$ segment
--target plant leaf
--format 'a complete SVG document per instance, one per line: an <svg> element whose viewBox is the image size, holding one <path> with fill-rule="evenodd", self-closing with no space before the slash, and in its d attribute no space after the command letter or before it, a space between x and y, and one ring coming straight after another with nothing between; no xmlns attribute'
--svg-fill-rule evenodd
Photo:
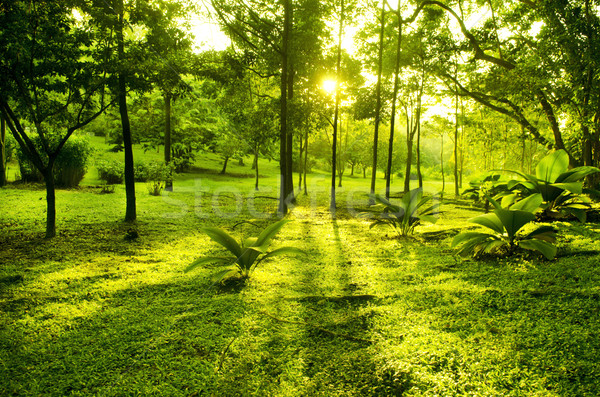
<svg viewBox="0 0 600 397"><path fill-rule="evenodd" d="M548 155L541 159L536 168L536 177L539 179L548 183L554 183L558 179L560 175L564 173L568 170L569 162L569 157L565 150L561 149Z"/></svg>
<svg viewBox="0 0 600 397"><path fill-rule="evenodd" d="M556 256L557 248L552 244L548 242L536 239L529 240L522 240L517 243L521 248L534 251L537 251L543 254L547 259L552 260Z"/></svg>
<svg viewBox="0 0 600 397"><path fill-rule="evenodd" d="M542 194L537 193L529 196L513 204L510 210L519 210L533 213L537 209L539 208L543 200Z"/></svg>
<svg viewBox="0 0 600 397"><path fill-rule="evenodd" d="M589 175L600 171L598 168L589 166L580 166L582 167L577 167L565 172L558 177L555 182L558 183L567 183L580 181L584 178Z"/></svg>
<svg viewBox="0 0 600 397"><path fill-rule="evenodd" d="M504 234L504 226L499 218L496 213L491 213L483 215L470 219L469 218L469 222L477 224L491 229L500 234Z"/></svg>
<svg viewBox="0 0 600 397"><path fill-rule="evenodd" d="M261 262L265 260L266 259L276 256L288 254L293 255L306 255L306 252L300 249L293 247L288 247L290 246L286 247L282 247L274 250L266 254L258 261L256 263L254 266L255 267Z"/></svg>
<svg viewBox="0 0 600 397"><path fill-rule="evenodd" d="M236 258L232 257L223 257L210 256L206 257L203 257L196 260L186 267L184 271L186 273L205 263L219 263L222 265L229 265L234 262Z"/></svg>
<svg viewBox="0 0 600 397"><path fill-rule="evenodd" d="M202 229L211 239L224 247L231 252L234 256L239 257L242 253L242 249L236 240L231 236L223 230L218 228L212 227L208 227Z"/></svg>
<svg viewBox="0 0 600 397"><path fill-rule="evenodd" d="M283 219L270 225L263 230L258 237L254 245L254 246L258 246L263 247L270 244L271 239L279 232L284 225L291 221Z"/></svg>
<svg viewBox="0 0 600 397"><path fill-rule="evenodd" d="M517 232L525 225L535 220L535 216L533 213L524 211L516 210L514 211L510 210L503 209L499 210L495 210L494 212L498 217L512 242Z"/></svg>

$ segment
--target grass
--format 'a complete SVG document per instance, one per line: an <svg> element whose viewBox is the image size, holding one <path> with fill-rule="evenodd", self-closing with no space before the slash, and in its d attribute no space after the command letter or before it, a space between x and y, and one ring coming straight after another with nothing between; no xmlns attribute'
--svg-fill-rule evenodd
<svg viewBox="0 0 600 397"><path fill-rule="evenodd" d="M232 175L219 175L220 159L202 154L196 166L209 172L178 176L174 192L158 197L149 196L143 184L138 184L138 223L133 226L122 223L126 193L120 185L114 194L99 194L99 187L57 192L58 238L43 241L45 194L39 187L13 185L0 191L0 395L110 395L265 396L594 396L600 394L600 317L599 224L559 223L559 255L553 262L525 256L483 261L460 260L450 248L451 239L480 211L461 199L444 202L438 224L418 226L415 236L398 240L391 229L369 229L369 220L354 216L353 210L364 205L367 180L347 177L338 197L338 219L332 220L328 211L328 176L318 173L309 176L309 196L301 195L288 223L275 240L273 248L290 244L308 252L307 258L283 257L261 263L245 285L216 286L209 280L215 269L201 268L187 274L182 271L196 257L223 252L199 230L206 225L230 228L240 220L255 219L263 227L276 209L276 201L261 196L275 196L277 163L261 163L262 189L252 201L253 181L249 167L231 166ZM232 233L255 233L251 225L240 225ZM96 186L92 171L84 183ZM139 238L129 239L131 227L138 231Z"/></svg>

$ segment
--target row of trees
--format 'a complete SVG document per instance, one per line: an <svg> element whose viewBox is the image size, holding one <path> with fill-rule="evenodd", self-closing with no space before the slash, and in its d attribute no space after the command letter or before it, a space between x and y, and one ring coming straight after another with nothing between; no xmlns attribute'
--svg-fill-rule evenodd
<svg viewBox="0 0 600 397"><path fill-rule="evenodd" d="M421 184L421 146L424 133L442 140L450 134L455 191L458 195L465 162L476 161L479 168L494 166L490 153L498 146L503 150L504 164L512 157L509 148L520 147L521 169L541 145L547 149L565 149L572 165L597 165L600 161L600 95L598 73L599 0L500 1L496 0L401 1L295 0L249 1L211 0L205 2L232 41L226 52L194 54L190 36L180 21L191 8L178 1L72 0L58 4L32 0L12 0L0 6L0 68L4 78L0 83L0 107L2 120L44 178L48 195L47 238L55 234L53 165L63 145L75 131L88 126L111 108L125 154L127 202L126 221L136 219L131 124L147 124L144 129L155 145L164 144L166 163L207 145L223 153L226 160L237 152L252 152L256 158L273 144L279 144L280 175L279 212L284 215L295 196L292 174L294 162L307 168L309 135L329 129L328 140L331 145L331 210L335 211L335 189L345 162L364 165L366 156L371 162L371 193L375 191L377 169L385 170L388 197L393 172L398 123L405 132L405 192L415 163ZM350 119L373 150L361 159L339 158L340 120ZM453 109L452 114L425 118L426 111L436 101L444 101ZM349 27L357 30L357 53L348 53L343 44ZM334 95L326 95L321 88L325 78L335 81ZM183 107L194 114L171 116L176 103L187 102ZM34 133L41 137L43 150L37 149L29 136ZM136 97L138 111L130 118L131 99ZM387 144L380 142L381 129L386 128ZM197 140L198 135L212 137L209 141ZM589 183L597 184L596 176L589 176ZM145 106L148 118L139 114Z"/></svg>

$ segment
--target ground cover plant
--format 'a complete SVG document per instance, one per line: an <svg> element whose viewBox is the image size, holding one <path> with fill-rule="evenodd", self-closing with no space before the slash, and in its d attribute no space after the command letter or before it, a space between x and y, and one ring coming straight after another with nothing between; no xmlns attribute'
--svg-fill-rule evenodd
<svg viewBox="0 0 600 397"><path fill-rule="evenodd" d="M459 258L450 246L455 235L469 227L468 220L482 211L464 199L445 200L437 223L417 225L417 233L401 241L381 228L370 229L370 221L356 215L367 206L366 179L346 177L346 186L338 191L338 212L333 220L328 211L328 180L325 174L311 173L309 196L300 195L289 221L276 237L278 244L293 246L306 251L306 257L284 256L260 263L242 289L221 288L212 281L213 268L200 266L188 274L183 271L199 256L219 255L221 251L201 229L207 227L230 228L238 222L251 220L263 228L273 224L277 201L264 198L277 192L266 188L256 196L253 177L219 175L219 157L203 156L197 166L206 171L176 176L175 191L158 197L138 194L140 216L132 238L131 225L121 223L126 191L118 184L113 195L103 195L90 174L91 187L58 191L58 238L43 241L43 189L29 185L15 185L1 189L0 253L0 395L193 395L320 396L545 395L550 396L595 395L600 388L599 293L599 224L556 222L558 255L551 261L527 255L480 261ZM267 180L277 178L276 164L260 164ZM435 184L425 188L428 195L440 189ZM243 168L232 165L232 173L243 175ZM147 193L141 183L138 192Z"/></svg>

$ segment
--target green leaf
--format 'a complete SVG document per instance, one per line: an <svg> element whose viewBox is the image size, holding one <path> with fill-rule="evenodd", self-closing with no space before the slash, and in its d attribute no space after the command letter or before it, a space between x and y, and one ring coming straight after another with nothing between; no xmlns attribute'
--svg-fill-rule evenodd
<svg viewBox="0 0 600 397"><path fill-rule="evenodd" d="M205 263L215 263L223 265L230 265L235 261L235 257L220 257L210 256L208 257L203 257L196 260L186 267L184 271L186 273Z"/></svg>
<svg viewBox="0 0 600 397"><path fill-rule="evenodd" d="M300 249L293 247L281 247L270 252L265 255L258 261L254 267L255 267L261 262L269 258L282 255L306 255L306 252Z"/></svg>
<svg viewBox="0 0 600 397"><path fill-rule="evenodd" d="M569 191L569 192L577 194L582 194L583 188L583 182L570 182L566 183L554 183L550 185L556 188Z"/></svg>
<svg viewBox="0 0 600 397"><path fill-rule="evenodd" d="M539 179L548 183L554 183L560 176L568 170L569 162L569 157L565 150L561 149L544 157L538 164L536 168L536 177Z"/></svg>
<svg viewBox="0 0 600 397"><path fill-rule="evenodd" d="M523 240L518 242L518 246L524 249L541 252L547 259L551 260L556 256L557 250L556 246L548 242L536 239L530 240Z"/></svg>
<svg viewBox="0 0 600 397"><path fill-rule="evenodd" d="M580 181L587 176L594 173L600 172L599 168L588 166L580 166L582 167L577 167L570 170L560 175L555 182L558 183L567 183Z"/></svg>
<svg viewBox="0 0 600 397"><path fill-rule="evenodd" d="M264 246L265 244L269 244L271 239L279 232L284 225L291 221L283 219L270 225L263 230L258 237L256 241L255 246Z"/></svg>
<svg viewBox="0 0 600 397"><path fill-rule="evenodd" d="M242 249L236 240L224 231L221 229L213 227L208 227L202 229L211 239L224 247L237 257L241 256Z"/></svg>
<svg viewBox="0 0 600 397"><path fill-rule="evenodd" d="M539 208L543 200L542 194L536 193L538 194L533 194L513 204L510 210L519 210L533 213L535 210Z"/></svg>
<svg viewBox="0 0 600 397"><path fill-rule="evenodd" d="M510 240L512 241L519 230L525 225L535 220L535 215L530 212L523 211L517 210L516 211L501 209L503 210L495 210L494 212L498 217L507 233Z"/></svg>
<svg viewBox="0 0 600 397"><path fill-rule="evenodd" d="M469 222L477 224L491 229L500 234L504 234L504 226L499 218L496 213L491 213L483 215L470 219L469 218Z"/></svg>
<svg viewBox="0 0 600 397"><path fill-rule="evenodd" d="M551 226L541 226L536 229L530 232L526 235L522 237L522 240L528 240L533 238L542 240L550 242L554 242L556 239L556 229Z"/></svg>

